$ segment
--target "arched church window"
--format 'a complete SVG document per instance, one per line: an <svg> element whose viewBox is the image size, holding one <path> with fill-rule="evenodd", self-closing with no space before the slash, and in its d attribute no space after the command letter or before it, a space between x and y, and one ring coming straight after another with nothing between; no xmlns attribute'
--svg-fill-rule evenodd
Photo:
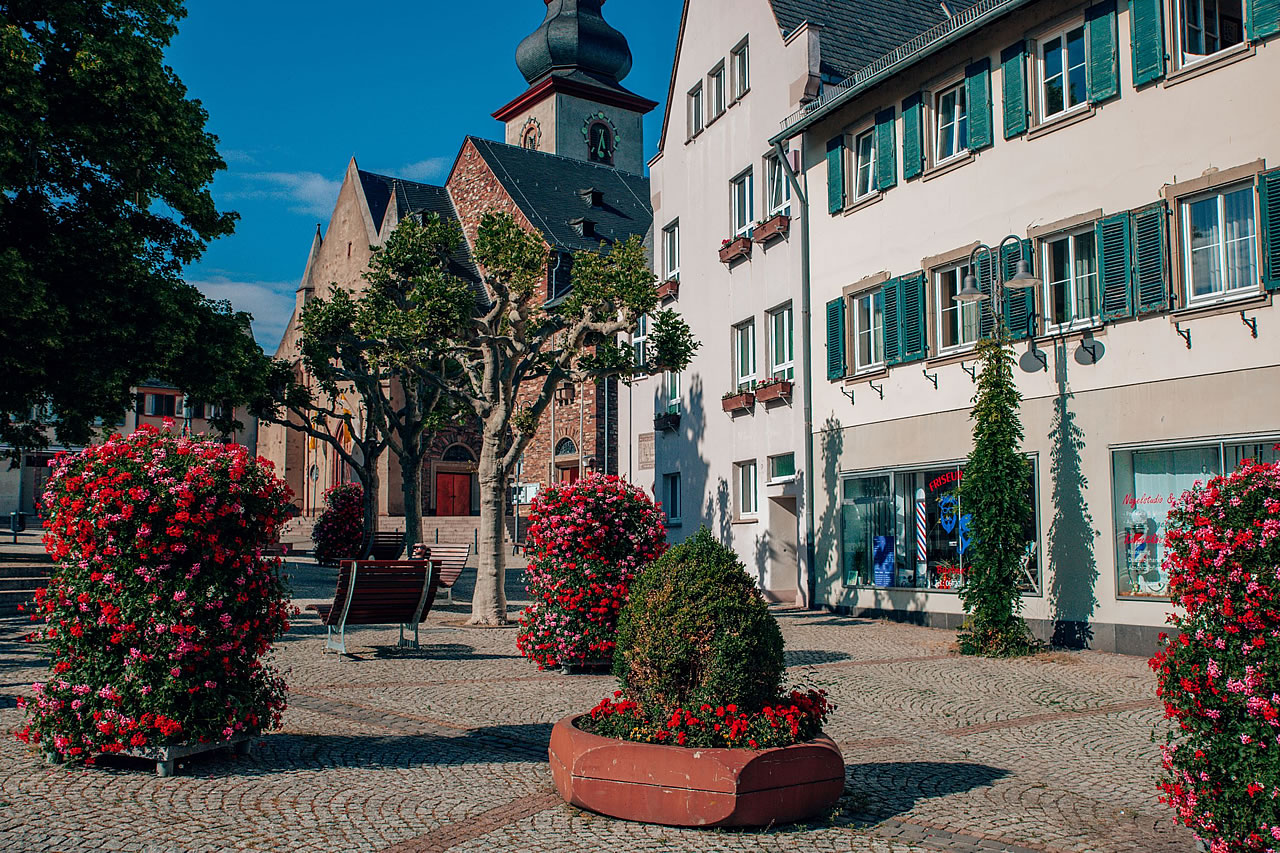
<svg viewBox="0 0 1280 853"><path fill-rule="evenodd" d="M563 438L556 444L555 453L556 457L567 456L573 456L578 454L576 445L570 438Z"/></svg>
<svg viewBox="0 0 1280 853"><path fill-rule="evenodd" d="M521 144L523 148L536 151L539 145L539 128L535 125L529 125L524 130Z"/></svg>
<svg viewBox="0 0 1280 853"><path fill-rule="evenodd" d="M471 450L465 446L460 444L455 444L446 449L442 457L443 461L450 462L475 462L475 457Z"/></svg>

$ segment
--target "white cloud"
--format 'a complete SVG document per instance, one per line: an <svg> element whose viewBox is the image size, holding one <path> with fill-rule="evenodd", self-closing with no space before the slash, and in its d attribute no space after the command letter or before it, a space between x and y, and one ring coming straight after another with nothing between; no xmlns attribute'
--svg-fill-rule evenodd
<svg viewBox="0 0 1280 853"><path fill-rule="evenodd" d="M215 275L204 280L188 280L207 297L216 300L229 300L235 310L247 312L253 315L253 329L255 338L268 354L274 353L282 337L295 303L296 281L252 281L236 280L224 275Z"/></svg>
<svg viewBox="0 0 1280 853"><path fill-rule="evenodd" d="M341 184L341 180L331 180L316 172L254 172L235 176L247 182L247 187L227 193L225 197L233 200L244 199L271 199L292 202L290 210L295 213L323 218L331 215Z"/></svg>
<svg viewBox="0 0 1280 853"><path fill-rule="evenodd" d="M388 174L419 182L435 180L443 177L451 162L447 157L434 157L401 166L398 170L392 170Z"/></svg>

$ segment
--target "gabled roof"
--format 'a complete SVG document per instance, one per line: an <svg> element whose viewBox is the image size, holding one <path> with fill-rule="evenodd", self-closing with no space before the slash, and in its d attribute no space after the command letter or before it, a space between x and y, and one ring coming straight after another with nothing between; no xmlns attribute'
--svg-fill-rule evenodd
<svg viewBox="0 0 1280 853"><path fill-rule="evenodd" d="M374 222L381 223L392 200L395 199L397 220L413 214L429 215L435 213L443 220L452 221L460 227L461 223L446 188L360 170L359 176ZM452 270L455 274L474 283L480 280L478 269L464 240L450 259Z"/></svg>
<svg viewBox="0 0 1280 853"><path fill-rule="evenodd" d="M784 39L805 22L821 26L821 72L830 78L842 80L902 44L950 17L939 0L770 0ZM977 0L946 0L945 4L953 14L972 6Z"/></svg>
<svg viewBox="0 0 1280 853"><path fill-rule="evenodd" d="M513 201L553 247L568 251L598 250L602 241L611 244L635 235L646 236L652 222L648 179L606 166L473 137L468 138ZM594 224L594 236L583 235L580 224L583 219ZM601 204L593 207L586 190L596 190Z"/></svg>

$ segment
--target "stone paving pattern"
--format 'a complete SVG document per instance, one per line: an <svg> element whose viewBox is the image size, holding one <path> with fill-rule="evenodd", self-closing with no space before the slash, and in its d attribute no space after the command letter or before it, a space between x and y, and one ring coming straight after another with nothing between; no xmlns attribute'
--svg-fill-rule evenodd
<svg viewBox="0 0 1280 853"><path fill-rule="evenodd" d="M275 663L287 671L292 693L283 731L259 739L250 758L215 753L186 760L175 779L158 779L149 763L117 758L92 767L55 768L10 735L22 720L14 700L45 672L38 648L21 642L23 622L0 621L0 851L313 851L431 853L438 851L669 851L947 851L1192 853L1195 841L1155 799L1158 754L1151 737L1165 725L1145 660L1090 652L1054 653L1019 661L974 660L953 655L953 632L780 609L792 682L825 687L839 706L828 728L847 758L847 792L835 812L811 824L748 832L680 830L615 821L566 806L551 787L545 752L552 724L564 715L588 709L615 687L610 677L539 672L515 651L515 630L462 628L470 595L465 574L453 605L435 609L422 633L422 650L397 650L395 628L359 628L348 634L349 657L321 654L323 629L313 613L303 614L279 646ZM335 572L296 562L291 568L297 605L331 597ZM524 594L518 570L509 580L514 615Z"/></svg>

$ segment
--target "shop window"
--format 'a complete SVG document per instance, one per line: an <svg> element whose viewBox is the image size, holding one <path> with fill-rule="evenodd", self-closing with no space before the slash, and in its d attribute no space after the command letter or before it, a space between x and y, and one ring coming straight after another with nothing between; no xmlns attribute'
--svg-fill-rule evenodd
<svg viewBox="0 0 1280 853"><path fill-rule="evenodd" d="M793 307L789 304L770 313L770 347L771 377L789 380L794 379L794 352Z"/></svg>
<svg viewBox="0 0 1280 853"><path fill-rule="evenodd" d="M976 342L980 334L980 321L983 304L975 302L962 302L956 298L962 288L964 279L970 272L970 267L966 264L940 270L936 273L938 317L938 339L941 354L971 346Z"/></svg>
<svg viewBox="0 0 1280 853"><path fill-rule="evenodd" d="M1085 27L1081 25L1058 33L1040 41L1040 93L1041 119L1047 119L1088 103Z"/></svg>
<svg viewBox="0 0 1280 853"><path fill-rule="evenodd" d="M1237 185L1181 202L1182 244L1188 305L1235 294L1256 291L1259 285L1258 259L1253 184Z"/></svg>
<svg viewBox="0 0 1280 853"><path fill-rule="evenodd" d="M943 590L955 590L963 586L969 548L973 541L969 514L965 512L958 495L964 467L956 465L923 470L895 472L845 479L842 485L842 566L845 585ZM1026 544L1017 577L1021 591L1035 594L1040 588L1037 511L1033 512L1022 534ZM1027 499L1034 511L1037 506L1036 472L1034 460L1028 461Z"/></svg>
<svg viewBox="0 0 1280 853"><path fill-rule="evenodd" d="M1044 302L1047 322L1050 327L1068 328L1074 325L1090 325L1097 322L1100 312L1100 298L1098 290L1097 261L1094 230L1091 225L1087 230L1051 238L1043 241L1043 266L1045 283Z"/></svg>
<svg viewBox="0 0 1280 853"><path fill-rule="evenodd" d="M935 100L935 116L936 126L934 154L936 163L940 163L954 156L967 152L969 147L966 93L964 81L938 94Z"/></svg>
<svg viewBox="0 0 1280 853"><path fill-rule="evenodd" d="M1242 0L1181 0L1176 3L1179 21L1177 28L1181 65L1189 64L1241 43L1244 38L1244 13Z"/></svg>
<svg viewBox="0 0 1280 853"><path fill-rule="evenodd" d="M854 149L855 155L855 200L872 194L877 188L876 179L876 158L875 129L871 128L856 137Z"/></svg>
<svg viewBox="0 0 1280 853"><path fill-rule="evenodd" d="M1269 463L1280 461L1280 454L1275 449L1275 438L1261 442L1219 443L1187 447L1122 451L1113 453L1113 488L1117 557L1117 593L1119 597L1164 599L1169 596L1168 576L1163 566L1167 553L1167 517L1172 505L1189 489L1234 468L1245 459Z"/></svg>

